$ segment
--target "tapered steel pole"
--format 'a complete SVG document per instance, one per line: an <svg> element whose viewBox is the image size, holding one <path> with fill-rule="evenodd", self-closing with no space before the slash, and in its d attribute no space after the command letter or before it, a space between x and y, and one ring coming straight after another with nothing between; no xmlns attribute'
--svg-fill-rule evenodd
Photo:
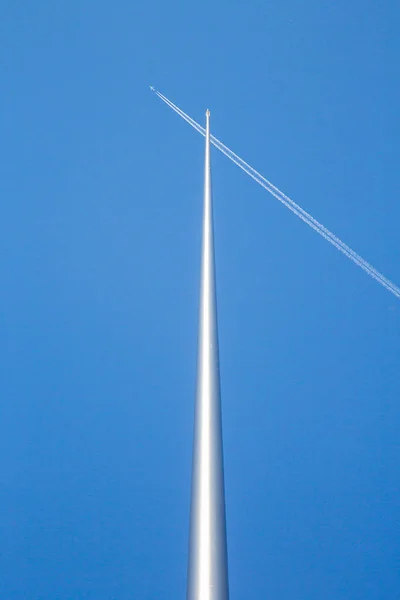
<svg viewBox="0 0 400 600"><path fill-rule="evenodd" d="M197 390L196 398L193 454L189 557L187 592L187 600L229 600L228 579L224 479L221 410L216 295L213 224L211 173L210 156L210 112L206 111L206 120L203 227L199 321Z"/></svg>

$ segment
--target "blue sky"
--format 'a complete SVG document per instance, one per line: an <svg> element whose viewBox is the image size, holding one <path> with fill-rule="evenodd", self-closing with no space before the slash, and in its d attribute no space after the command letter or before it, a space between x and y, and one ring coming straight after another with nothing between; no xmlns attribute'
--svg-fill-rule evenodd
<svg viewBox="0 0 400 600"><path fill-rule="evenodd" d="M0 412L1 516L0 597L10 600L130 599L181 598L185 597L193 410L195 383L203 155L203 139L148 91L151 83L199 122L208 108L212 109L212 132L396 283L400 284L399 252L399 12L398 3L328 1L175 2L20 2L3 3L0 15L1 77L0 360ZM298 600L385 600L398 595L399 451L399 301L336 251L221 155L213 154L213 171L231 598Z"/></svg>

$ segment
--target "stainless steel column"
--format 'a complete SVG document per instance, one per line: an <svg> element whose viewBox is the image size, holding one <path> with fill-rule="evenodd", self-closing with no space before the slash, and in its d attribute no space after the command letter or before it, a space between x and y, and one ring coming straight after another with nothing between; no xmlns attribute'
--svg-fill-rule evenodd
<svg viewBox="0 0 400 600"><path fill-rule="evenodd" d="M210 111L206 112L205 172L201 280L199 324L197 392L196 398L193 457L190 535L187 600L225 600L229 599L224 483L219 364L215 272L210 153Z"/></svg>

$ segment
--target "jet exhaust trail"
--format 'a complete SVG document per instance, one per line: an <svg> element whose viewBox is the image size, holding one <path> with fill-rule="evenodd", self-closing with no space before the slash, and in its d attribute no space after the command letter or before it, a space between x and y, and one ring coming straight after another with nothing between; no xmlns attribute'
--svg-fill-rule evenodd
<svg viewBox="0 0 400 600"><path fill-rule="evenodd" d="M213 145L265 189L314 230L374 279L394 295L400 299L400 288L388 279L329 230L264 177L257 171L215 137L210 135L210 140ZM162 94L153 87L150 88L156 95L199 133L204 136L206 135L205 129Z"/></svg>

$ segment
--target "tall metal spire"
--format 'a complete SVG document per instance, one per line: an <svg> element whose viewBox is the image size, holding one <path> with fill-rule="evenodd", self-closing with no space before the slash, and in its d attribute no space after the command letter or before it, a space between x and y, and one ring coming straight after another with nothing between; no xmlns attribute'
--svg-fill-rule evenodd
<svg viewBox="0 0 400 600"><path fill-rule="evenodd" d="M229 600L224 481L218 343L213 226L210 151L210 112L206 111L206 124L203 229L199 323L197 393L196 398L193 455L192 488L187 600Z"/></svg>

